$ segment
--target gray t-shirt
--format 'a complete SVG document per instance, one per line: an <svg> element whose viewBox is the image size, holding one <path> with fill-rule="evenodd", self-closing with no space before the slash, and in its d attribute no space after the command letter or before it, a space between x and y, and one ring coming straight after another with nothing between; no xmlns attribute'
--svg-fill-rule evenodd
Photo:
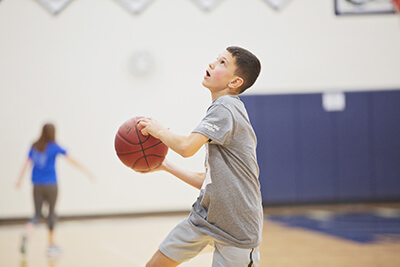
<svg viewBox="0 0 400 267"><path fill-rule="evenodd" d="M204 233L240 248L253 248L260 245L263 225L263 213L260 186L258 178L259 172L256 156L256 149L257 141L246 110L238 96L226 95L214 100L203 119L193 132L199 133L211 139L206 145L206 178L197 200L193 205L189 219L191 223Z"/></svg>

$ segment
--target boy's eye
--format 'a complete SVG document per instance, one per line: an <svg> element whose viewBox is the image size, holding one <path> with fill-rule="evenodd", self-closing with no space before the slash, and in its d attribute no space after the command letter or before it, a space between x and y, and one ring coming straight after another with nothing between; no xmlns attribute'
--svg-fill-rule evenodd
<svg viewBox="0 0 400 267"><path fill-rule="evenodd" d="M223 60L221 60L221 64L225 64L225 61Z"/></svg>

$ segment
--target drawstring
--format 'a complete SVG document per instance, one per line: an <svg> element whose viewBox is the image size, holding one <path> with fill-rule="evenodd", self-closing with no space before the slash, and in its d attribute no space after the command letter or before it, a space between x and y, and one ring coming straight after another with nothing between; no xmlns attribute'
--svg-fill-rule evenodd
<svg viewBox="0 0 400 267"><path fill-rule="evenodd" d="M253 248L250 253L250 262L248 266L248 267L252 267L253 265L253 259L252 254L254 250L254 248Z"/></svg>

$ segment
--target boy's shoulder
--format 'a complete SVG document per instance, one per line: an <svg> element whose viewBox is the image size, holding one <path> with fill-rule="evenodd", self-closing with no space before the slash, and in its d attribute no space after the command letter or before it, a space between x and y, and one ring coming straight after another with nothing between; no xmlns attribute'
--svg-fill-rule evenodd
<svg viewBox="0 0 400 267"><path fill-rule="evenodd" d="M214 100L208 109L208 113L216 114L216 116L221 117L238 113L247 113L246 108L244 104L241 100L238 95L224 95Z"/></svg>
<svg viewBox="0 0 400 267"><path fill-rule="evenodd" d="M214 100L211 104L208 109L210 111L214 111L218 110L222 108L223 109L231 110L235 107L242 104L242 103L238 96L232 95L223 95Z"/></svg>

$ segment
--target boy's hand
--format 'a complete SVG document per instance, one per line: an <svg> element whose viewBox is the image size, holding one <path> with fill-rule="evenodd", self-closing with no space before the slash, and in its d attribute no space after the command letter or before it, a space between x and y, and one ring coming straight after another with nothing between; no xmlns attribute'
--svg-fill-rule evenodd
<svg viewBox="0 0 400 267"><path fill-rule="evenodd" d="M164 131L169 130L163 126L156 120L152 118L140 118L138 121L138 129L144 136L149 135L149 134L158 139L160 139L160 133L162 133Z"/></svg>
<svg viewBox="0 0 400 267"><path fill-rule="evenodd" d="M138 172L144 174L151 173L157 171L159 171L166 170L167 162L167 161L165 158L162 163L156 168L149 171L140 171Z"/></svg>

